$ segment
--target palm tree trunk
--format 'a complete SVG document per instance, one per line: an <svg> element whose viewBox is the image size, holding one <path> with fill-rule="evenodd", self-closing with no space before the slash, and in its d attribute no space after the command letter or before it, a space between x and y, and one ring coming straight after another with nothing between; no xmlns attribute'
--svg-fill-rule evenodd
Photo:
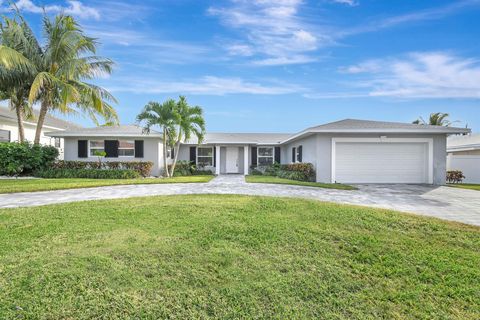
<svg viewBox="0 0 480 320"><path fill-rule="evenodd" d="M175 153L174 160L172 164L171 171L171 175L173 176L177 161L180 147L180 140L178 140L175 148Z"/></svg>
<svg viewBox="0 0 480 320"><path fill-rule="evenodd" d="M34 143L38 145L40 142L41 133L45 119L46 115L48 111L48 105L44 102L42 102L38 118L35 136Z"/></svg>
<svg viewBox="0 0 480 320"><path fill-rule="evenodd" d="M164 128L163 131L163 147L164 161L165 175L166 177L170 177L169 170L168 171L167 153L167 137L166 128Z"/></svg>
<svg viewBox="0 0 480 320"><path fill-rule="evenodd" d="M14 107L16 112L18 128L18 142L23 143L25 140L24 124L23 121L24 110L23 106L21 102L17 102L15 106Z"/></svg>

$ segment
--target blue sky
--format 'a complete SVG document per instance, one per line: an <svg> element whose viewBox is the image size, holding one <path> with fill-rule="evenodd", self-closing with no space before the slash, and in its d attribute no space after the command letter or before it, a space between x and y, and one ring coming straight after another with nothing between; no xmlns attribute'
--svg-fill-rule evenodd
<svg viewBox="0 0 480 320"><path fill-rule="evenodd" d="M420 116L427 117L430 112L448 112L460 127L467 125L476 132L480 132L480 0L433 1L397 0L249 0L205 1L195 0L135 1L51 1L21 0L16 2L36 31L40 31L42 6L50 15L62 11L76 16L89 35L97 37L101 43L99 54L113 59L117 63L113 75L95 81L110 90L119 100L117 108L122 123L131 123L146 103L186 95L190 103L204 107L208 131L265 132L295 132L309 126L347 118L410 122ZM79 117L71 120L90 126L90 120ZM8 12L6 1L0 1L1 11Z"/></svg>

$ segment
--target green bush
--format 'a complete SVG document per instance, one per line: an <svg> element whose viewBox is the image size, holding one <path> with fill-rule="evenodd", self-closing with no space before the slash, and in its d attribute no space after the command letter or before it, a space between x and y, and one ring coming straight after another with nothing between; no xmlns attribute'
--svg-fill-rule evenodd
<svg viewBox="0 0 480 320"><path fill-rule="evenodd" d="M50 146L34 145L26 143L7 142L9 143L0 143L0 175L24 175L31 174L35 171L42 170L50 167L58 157L58 150L54 147Z"/></svg>
<svg viewBox="0 0 480 320"><path fill-rule="evenodd" d="M446 179L448 183L461 183L465 178L465 177L462 171L458 170L450 170L452 171L447 171Z"/></svg>
<svg viewBox="0 0 480 320"><path fill-rule="evenodd" d="M303 181L315 181L316 174L312 163L305 163L283 164L274 163L273 165L269 166L252 166L250 174L255 175L260 175L275 176L287 179Z"/></svg>
<svg viewBox="0 0 480 320"><path fill-rule="evenodd" d="M138 178L141 176L137 171L129 169L55 169L48 169L35 172L35 176L43 178L77 178L100 179L129 179Z"/></svg>
<svg viewBox="0 0 480 320"><path fill-rule="evenodd" d="M189 176L193 175L196 169L196 166L189 161L185 161L181 160L177 162L175 167L174 176ZM168 165L170 171L172 169L172 165Z"/></svg>
<svg viewBox="0 0 480 320"><path fill-rule="evenodd" d="M95 161L58 161L53 164L53 168L58 169L74 169L78 170L83 169L92 169L115 170L132 170L136 172L143 177L149 176L153 166L153 162L135 161L101 161L103 162Z"/></svg>

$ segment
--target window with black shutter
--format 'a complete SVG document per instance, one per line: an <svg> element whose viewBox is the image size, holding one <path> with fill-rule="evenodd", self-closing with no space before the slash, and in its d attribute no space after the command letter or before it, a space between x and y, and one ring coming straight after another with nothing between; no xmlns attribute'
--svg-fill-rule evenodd
<svg viewBox="0 0 480 320"><path fill-rule="evenodd" d="M253 166L256 166L257 164L257 147L252 147L251 150L251 162Z"/></svg>
<svg viewBox="0 0 480 320"><path fill-rule="evenodd" d="M135 158L143 158L144 156L144 141L142 140L135 140Z"/></svg>
<svg viewBox="0 0 480 320"><path fill-rule="evenodd" d="M118 140L106 140L104 141L105 151L106 155L104 156L107 158L118 158L118 154L119 142Z"/></svg>
<svg viewBox="0 0 480 320"><path fill-rule="evenodd" d="M291 160L292 158L292 163L295 163L296 161L296 155L297 157L296 152L296 148L294 147L292 147L292 156Z"/></svg>
<svg viewBox="0 0 480 320"><path fill-rule="evenodd" d="M277 163L281 163L281 151L280 147L275 147L274 155L275 157L275 162Z"/></svg>
<svg viewBox="0 0 480 320"><path fill-rule="evenodd" d="M78 140L78 158L87 158L88 156L88 141L86 140Z"/></svg>

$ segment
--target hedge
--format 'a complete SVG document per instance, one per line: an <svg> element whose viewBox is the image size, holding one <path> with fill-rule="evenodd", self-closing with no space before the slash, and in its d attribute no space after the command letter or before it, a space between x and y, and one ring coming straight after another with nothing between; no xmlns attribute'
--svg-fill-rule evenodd
<svg viewBox="0 0 480 320"><path fill-rule="evenodd" d="M446 177L447 183L461 183L465 178L465 177L462 171L458 170L450 170L452 171L447 171L447 173Z"/></svg>
<svg viewBox="0 0 480 320"><path fill-rule="evenodd" d="M51 167L52 163L58 158L58 151L54 146L33 145L29 143L3 142L0 145L0 175L7 175L11 176L18 175L25 175L32 174L33 172Z"/></svg>
<svg viewBox="0 0 480 320"><path fill-rule="evenodd" d="M253 166L251 169L251 175L262 175L275 176L279 177L293 180L306 181L315 181L316 175L315 170L313 164L309 163L304 163L282 164L274 163L273 165L267 166Z"/></svg>
<svg viewBox="0 0 480 320"><path fill-rule="evenodd" d="M132 170L138 173L141 177L146 177L150 176L150 173L153 166L153 162L135 161L101 161L103 162L95 161L58 161L53 164L53 168L58 169L74 169L78 170L83 169L91 169L114 170Z"/></svg>
<svg viewBox="0 0 480 320"><path fill-rule="evenodd" d="M197 167L189 161L184 160L180 160L176 162L175 170L173 176L182 176L203 175L212 175L212 171L208 170L201 170L197 169ZM171 173L171 171L172 165L170 164L169 163L168 167Z"/></svg>
<svg viewBox="0 0 480 320"><path fill-rule="evenodd" d="M48 169L36 172L35 176L43 178L78 178L101 179L129 179L138 178L141 176L137 171L129 169L62 169L54 168L52 169Z"/></svg>

